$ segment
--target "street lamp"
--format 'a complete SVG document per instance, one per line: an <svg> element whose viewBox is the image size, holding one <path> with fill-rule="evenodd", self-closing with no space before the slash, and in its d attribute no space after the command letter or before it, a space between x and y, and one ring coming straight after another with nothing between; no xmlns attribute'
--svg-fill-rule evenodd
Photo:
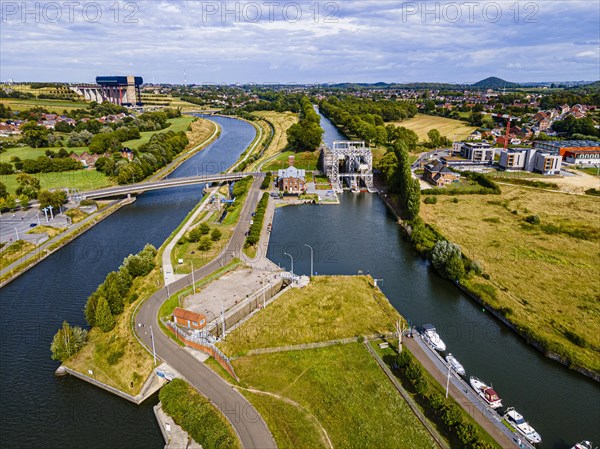
<svg viewBox="0 0 600 449"><path fill-rule="evenodd" d="M293 262L294 264L293 260L293 257L289 254L286 252L283 254L286 255L290 257L291 261L291 269L292 281L294 277Z"/></svg>
<svg viewBox="0 0 600 449"><path fill-rule="evenodd" d="M195 296L196 292L195 285L194 270L193 259L191 262L191 271L192 277L193 293Z"/></svg>
<svg viewBox="0 0 600 449"><path fill-rule="evenodd" d="M219 298L219 299L221 303L221 307L222 311L221 310L222 324L222 340L226 339L225 338L225 324L224 307L223 302L221 298Z"/></svg>
<svg viewBox="0 0 600 449"><path fill-rule="evenodd" d="M313 255L314 255L313 251L313 247L307 244L304 245L309 248L310 248L311 254L310 277L312 277L314 273L313 264L314 266L314 259Z"/></svg>

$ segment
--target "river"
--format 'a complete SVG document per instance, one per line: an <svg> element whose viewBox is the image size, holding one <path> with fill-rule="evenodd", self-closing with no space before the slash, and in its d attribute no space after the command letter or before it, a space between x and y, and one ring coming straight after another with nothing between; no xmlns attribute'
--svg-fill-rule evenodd
<svg viewBox="0 0 600 449"><path fill-rule="evenodd" d="M359 270L380 280L382 290L400 313L416 325L430 322L435 324L448 349L464 365L468 375L473 375L493 385L502 398L505 406L514 406L543 437L543 448L568 448L584 438L600 444L600 385L546 358L505 326L485 312L451 283L438 277L402 238L400 229L380 198L374 194L348 192L341 195L341 205L312 205L278 208L275 213L268 255L279 266L290 268L290 260L283 252L293 255L295 273L308 274L310 270L310 249L303 245L308 244L314 247L314 270L320 274L357 274ZM324 140L330 147L333 140L346 139L323 115L320 122L325 131Z"/></svg>
<svg viewBox="0 0 600 449"><path fill-rule="evenodd" d="M137 197L137 202L124 207L66 246L0 290L0 361L0 448L64 448L68 447L103 448L112 447L135 448L162 448L164 444L152 410L158 399L154 397L137 406L70 376L57 377L53 374L59 363L50 359L50 342L64 319L72 324L85 326L83 308L88 297L104 279L108 272L116 269L127 255L138 252L147 242L159 247L201 198L201 186L189 186L146 193ZM185 162L168 177L175 177L217 173L232 165L255 137L255 128L243 121L222 117L210 117L222 127L220 138Z"/></svg>

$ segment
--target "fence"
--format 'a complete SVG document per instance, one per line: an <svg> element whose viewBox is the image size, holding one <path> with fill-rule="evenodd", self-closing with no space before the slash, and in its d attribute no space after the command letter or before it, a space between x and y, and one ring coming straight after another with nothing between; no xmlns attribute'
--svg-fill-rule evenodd
<svg viewBox="0 0 600 449"><path fill-rule="evenodd" d="M223 354L218 348L207 339L199 336L190 335L177 327L173 322L161 320L165 326L175 334L176 338L188 346L206 353L211 356L237 381L239 381L239 379L235 373L234 369L230 362L228 357Z"/></svg>

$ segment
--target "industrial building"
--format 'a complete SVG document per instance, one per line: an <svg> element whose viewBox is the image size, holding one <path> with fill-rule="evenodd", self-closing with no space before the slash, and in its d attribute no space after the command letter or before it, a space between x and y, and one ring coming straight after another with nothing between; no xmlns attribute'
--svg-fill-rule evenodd
<svg viewBox="0 0 600 449"><path fill-rule="evenodd" d="M575 152L590 151L600 151L600 142L589 140L562 140L558 141L535 141L533 144L533 148L544 151L551 154L558 154L564 157L567 151Z"/></svg>

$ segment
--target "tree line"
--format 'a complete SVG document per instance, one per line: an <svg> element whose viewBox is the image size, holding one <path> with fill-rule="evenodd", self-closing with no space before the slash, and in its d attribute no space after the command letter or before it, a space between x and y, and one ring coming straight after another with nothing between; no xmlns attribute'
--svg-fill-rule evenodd
<svg viewBox="0 0 600 449"><path fill-rule="evenodd" d="M320 125L320 116L316 113L310 100L307 96L303 96L300 100L301 112L301 117L299 122L292 125L287 131L288 144L290 148L296 151L314 151L320 146L324 132Z"/></svg>

